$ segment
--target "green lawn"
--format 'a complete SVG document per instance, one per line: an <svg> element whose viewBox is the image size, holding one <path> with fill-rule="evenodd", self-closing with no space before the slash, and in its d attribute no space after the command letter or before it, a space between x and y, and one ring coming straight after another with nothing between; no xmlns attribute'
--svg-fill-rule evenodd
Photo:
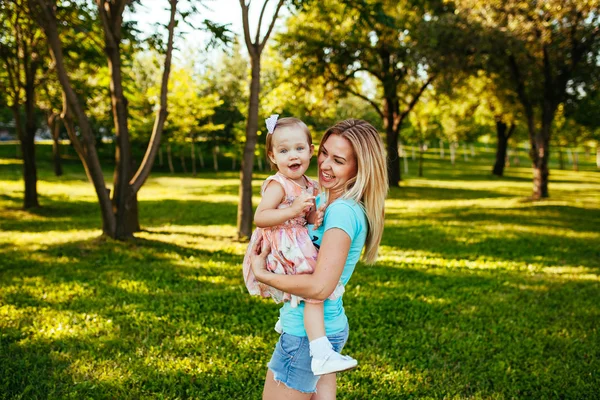
<svg viewBox="0 0 600 400"><path fill-rule="evenodd" d="M600 399L600 175L589 157L582 163L580 172L551 170L550 200L530 203L531 172L522 156L521 168L509 167L506 178L491 178L492 148L467 163L460 156L455 167L432 151L427 154L424 178L415 177L416 163L410 159L410 173L399 188L390 191L380 262L374 267L359 265L343 296L352 330L345 352L360 360L358 369L340 375L338 399L446 398L451 399L559 398ZM276 321L277 305L248 295L240 273L245 244L233 241L236 220L238 175L232 172L216 173L202 172L197 176L154 174L139 194L142 231L135 241L125 243L99 238L100 216L93 190L76 160L68 161L64 178L53 177L47 150L40 151L39 191L42 208L27 212L20 210L22 199L21 166L12 149L0 149L0 284L0 398L140 398L259 399L267 363L278 335L271 329ZM256 205L264 173L255 180Z"/></svg>

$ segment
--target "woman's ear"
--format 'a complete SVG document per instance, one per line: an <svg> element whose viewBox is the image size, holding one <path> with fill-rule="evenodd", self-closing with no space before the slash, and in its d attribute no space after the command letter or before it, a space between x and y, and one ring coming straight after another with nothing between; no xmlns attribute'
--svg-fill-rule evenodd
<svg viewBox="0 0 600 400"><path fill-rule="evenodd" d="M311 158L314 154L314 144L312 144L311 143L310 148Z"/></svg>

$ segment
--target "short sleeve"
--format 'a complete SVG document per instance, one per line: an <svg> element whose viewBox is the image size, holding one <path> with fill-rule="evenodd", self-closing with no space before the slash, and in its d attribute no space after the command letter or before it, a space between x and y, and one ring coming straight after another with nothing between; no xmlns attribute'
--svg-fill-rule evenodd
<svg viewBox="0 0 600 400"><path fill-rule="evenodd" d="M337 201L326 208L324 219L324 231L334 228L342 229L352 240L360 233L361 225L358 216L352 206L342 201Z"/></svg>
<svg viewBox="0 0 600 400"><path fill-rule="evenodd" d="M277 182L283 189L287 196L287 192L285 183L282 179L278 174L270 176L262 183L261 190L260 192L262 196L270 182L273 181Z"/></svg>

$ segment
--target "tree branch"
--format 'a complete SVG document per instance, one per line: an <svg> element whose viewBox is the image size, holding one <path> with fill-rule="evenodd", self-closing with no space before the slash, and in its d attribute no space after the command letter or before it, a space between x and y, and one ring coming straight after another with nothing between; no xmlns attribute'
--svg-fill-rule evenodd
<svg viewBox="0 0 600 400"><path fill-rule="evenodd" d="M176 24L176 12L178 0L170 0L171 6L171 10L170 19L168 27L168 41L161 86L160 107L156 116L152 134L143 160L138 170L130 182L133 193L137 193L146 180L150 173L154 160L159 148L164 124L168 114L167 105L168 82L171 68L171 64L174 36L174 32Z"/></svg>
<svg viewBox="0 0 600 400"><path fill-rule="evenodd" d="M344 90L351 94L360 98L368 102L375 110L381 117L383 120L384 116L384 115L381 109L377 103L371 99L364 95L349 88L346 88L342 90Z"/></svg>
<svg viewBox="0 0 600 400"><path fill-rule="evenodd" d="M431 83L436 77L436 75L431 75L428 79L420 88L411 101L407 106L404 111L394 118L394 131L401 123L412 110L418 102L421 96L425 90Z"/></svg>
<svg viewBox="0 0 600 400"><path fill-rule="evenodd" d="M267 32L264 37L258 48L259 54L263 49L269 37L270 36L275 24L280 10L283 5L285 0L279 0L276 10L274 14L270 25Z"/></svg>
<svg viewBox="0 0 600 400"><path fill-rule="evenodd" d="M257 50L252 42L250 38L251 34L250 33L248 17L248 7L250 6L245 4L245 0L239 0L242 11L242 18L244 34L245 44L246 42L247 49L251 57L252 58L256 57Z"/></svg>
<svg viewBox="0 0 600 400"><path fill-rule="evenodd" d="M255 42L253 42L257 44L260 43L260 32L261 30L264 13L267 5L270 0L265 0L262 7L258 22L258 25L255 37Z"/></svg>

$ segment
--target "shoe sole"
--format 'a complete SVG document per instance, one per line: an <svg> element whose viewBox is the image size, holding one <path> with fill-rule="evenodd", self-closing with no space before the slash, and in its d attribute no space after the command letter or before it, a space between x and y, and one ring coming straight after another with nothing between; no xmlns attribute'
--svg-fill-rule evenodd
<svg viewBox="0 0 600 400"><path fill-rule="evenodd" d="M313 375L318 376L320 376L335 373L347 371L351 370L357 367L358 364L355 365L341 370L337 370L329 372L324 372L317 374L313 373Z"/></svg>

